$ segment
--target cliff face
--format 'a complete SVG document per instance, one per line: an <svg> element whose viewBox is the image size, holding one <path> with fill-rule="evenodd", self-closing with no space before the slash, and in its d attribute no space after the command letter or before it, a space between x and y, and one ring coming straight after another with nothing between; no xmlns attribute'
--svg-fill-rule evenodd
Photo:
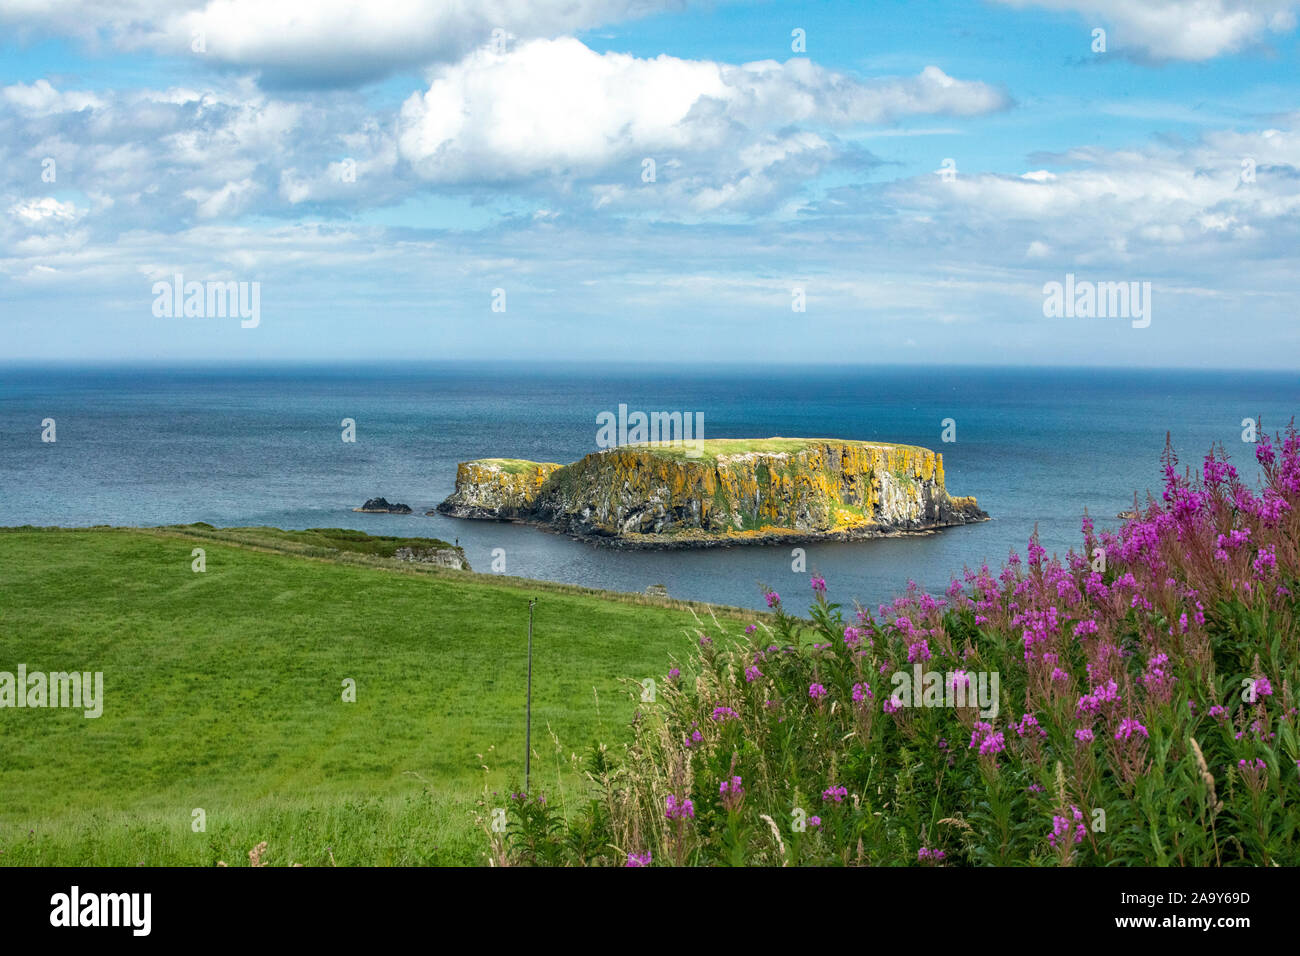
<svg viewBox="0 0 1300 956"><path fill-rule="evenodd" d="M707 442L701 458L687 458L678 450L629 445L592 454L567 467L548 465L504 479L478 462L463 463L458 470L456 492L437 510L457 516L527 520L578 536L628 544L692 546L794 537L858 538L925 530L986 519L973 498L951 498L945 489L942 456L923 448L833 440L766 439Z"/></svg>
<svg viewBox="0 0 1300 956"><path fill-rule="evenodd" d="M508 459L484 459L460 463L457 470L455 492L437 507L437 511L454 517L505 520L528 519L531 515L531 508L547 478L563 466L553 463L539 463Z"/></svg>

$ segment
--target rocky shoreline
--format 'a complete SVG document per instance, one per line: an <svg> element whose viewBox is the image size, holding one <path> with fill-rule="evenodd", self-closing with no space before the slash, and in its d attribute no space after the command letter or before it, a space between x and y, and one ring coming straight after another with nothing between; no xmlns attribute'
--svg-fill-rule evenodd
<svg viewBox="0 0 1300 956"><path fill-rule="evenodd" d="M694 536L689 534L624 536L572 533L537 519L465 516L435 510L430 515L437 513L450 517L465 517L469 520L490 521L527 526L546 533L565 537L602 548L631 551L674 551L720 549L753 546L794 546L832 542L840 543L857 542L877 539L932 536L945 530L992 520L987 515L940 525L916 529L882 529L854 531L806 532L773 530L762 533Z"/></svg>

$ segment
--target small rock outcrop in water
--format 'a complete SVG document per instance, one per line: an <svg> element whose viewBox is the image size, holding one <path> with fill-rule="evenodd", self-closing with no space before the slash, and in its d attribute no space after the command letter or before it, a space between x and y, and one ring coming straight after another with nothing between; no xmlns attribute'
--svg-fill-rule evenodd
<svg viewBox="0 0 1300 956"><path fill-rule="evenodd" d="M770 438L705 441L700 457L688 457L681 446L629 445L594 453L568 466L507 459L485 459L459 464L455 491L435 511L455 517L526 522L588 540L628 547L686 548L736 544L855 539L924 532L988 519L973 498L950 497L945 488L942 455L920 447L843 440Z"/></svg>
<svg viewBox="0 0 1300 956"><path fill-rule="evenodd" d="M361 508L352 509L356 512L399 514L404 515L411 514L412 510L408 505L399 503L391 503L382 497L368 499Z"/></svg>

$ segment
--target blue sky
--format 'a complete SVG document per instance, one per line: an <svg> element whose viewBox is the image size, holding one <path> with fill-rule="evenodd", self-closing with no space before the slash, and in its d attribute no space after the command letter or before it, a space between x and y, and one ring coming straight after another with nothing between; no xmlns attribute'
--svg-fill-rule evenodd
<svg viewBox="0 0 1300 956"><path fill-rule="evenodd" d="M387 13L336 0L136 0L118 5L62 0L37 5L0 0L0 316L5 360L317 360L565 357L596 361L872 362L1296 368L1300 334L1294 315L1300 175L1297 0L884 2L750 3L620 0L417 4ZM1044 286L1070 274L1087 283L1151 283L1151 320L1044 316ZM178 275L195 282L258 282L261 308L256 328L222 315L158 316L154 288Z"/></svg>

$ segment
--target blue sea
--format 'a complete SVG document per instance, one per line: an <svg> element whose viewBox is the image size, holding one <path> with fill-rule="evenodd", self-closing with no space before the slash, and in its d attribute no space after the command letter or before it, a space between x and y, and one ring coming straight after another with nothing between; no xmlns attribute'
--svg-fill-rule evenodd
<svg viewBox="0 0 1300 956"><path fill-rule="evenodd" d="M703 413L706 438L772 436L831 437L912 443L943 452L950 493L975 495L993 520L928 536L806 546L808 569L827 578L833 600L875 606L913 581L936 592L965 566L998 565L1012 548L1022 550L1035 526L1049 552L1077 546L1084 508L1105 528L1140 495L1160 490L1160 455L1168 432L1183 463L1197 465L1210 445L1221 443L1246 476L1256 476L1252 446L1242 441L1242 419L1255 418L1274 431L1300 410L1300 374L1251 372L941 367L677 367L459 363L310 367L0 367L0 525L155 525L204 521L218 526L337 527L459 541L475 570L490 570L494 548L504 549L507 574L626 591L662 583L672 596L751 607L761 607L760 582L776 589L798 608L808 592L808 575L794 572L789 547L742 547L691 552L613 551L527 527L423 515L453 490L457 462L486 456L569 462L596 449L596 415L619 408ZM366 515L351 510L378 495L413 506L413 516ZM42 420L56 421L57 442L41 442ZM344 418L356 420L356 443L341 441ZM940 441L945 418L956 423L956 442Z"/></svg>

